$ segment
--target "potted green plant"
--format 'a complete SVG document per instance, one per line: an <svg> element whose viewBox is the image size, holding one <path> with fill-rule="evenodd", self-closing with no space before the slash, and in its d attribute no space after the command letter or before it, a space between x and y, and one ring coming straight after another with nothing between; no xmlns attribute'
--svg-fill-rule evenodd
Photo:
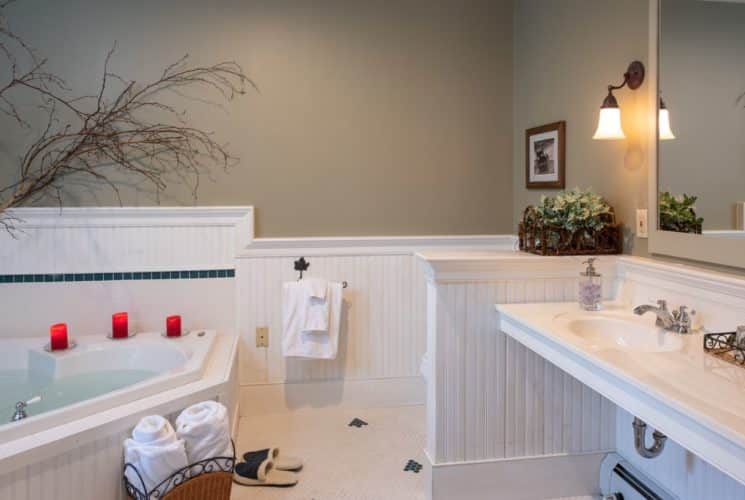
<svg viewBox="0 0 745 500"><path fill-rule="evenodd" d="M686 194L674 196L669 192L661 192L659 198L659 208L660 230L688 233L701 234L704 220L702 217L698 217L694 207L698 197Z"/></svg>
<svg viewBox="0 0 745 500"><path fill-rule="evenodd" d="M613 254L622 252L622 239L619 226L615 220L614 210L603 197L589 190L576 189L562 192L552 197L543 196L538 206L530 206L526 209L519 229L521 249L541 255L566 255Z"/></svg>

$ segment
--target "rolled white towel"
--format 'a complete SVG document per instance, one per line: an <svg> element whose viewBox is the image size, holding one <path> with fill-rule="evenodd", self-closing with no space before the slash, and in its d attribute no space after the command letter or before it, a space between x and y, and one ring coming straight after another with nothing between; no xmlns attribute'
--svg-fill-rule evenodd
<svg viewBox="0 0 745 500"><path fill-rule="evenodd" d="M186 408L176 419L176 430L180 438L184 441L189 462L193 464L199 461L216 457L229 457L233 455L233 451L230 436L227 409L221 404L214 401L205 401Z"/></svg>
<svg viewBox="0 0 745 500"><path fill-rule="evenodd" d="M124 447L125 463L130 463L135 466L142 477L146 490L146 495L164 480L178 470L188 466L187 457L183 440L179 439L170 423L164 417L156 416L143 417L132 432L132 438L125 440ZM130 483L139 489L142 488L141 481L131 469L127 468L126 475Z"/></svg>

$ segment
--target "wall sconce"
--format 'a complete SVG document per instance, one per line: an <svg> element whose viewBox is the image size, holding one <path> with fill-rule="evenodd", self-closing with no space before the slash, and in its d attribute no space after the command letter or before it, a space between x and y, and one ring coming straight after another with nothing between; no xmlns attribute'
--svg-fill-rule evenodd
<svg viewBox="0 0 745 500"><path fill-rule="evenodd" d="M660 96L659 105L659 115L658 119L659 139L662 140L671 140L675 139L675 135L673 133L671 129L670 124L669 112L663 99Z"/></svg>
<svg viewBox="0 0 745 500"><path fill-rule="evenodd" d="M597 129L593 137L596 140L606 140L625 139L626 137L622 128L620 110L616 99L612 92L627 86L632 90L636 90L642 85L645 75L645 68L642 62L637 61L633 61L628 67L627 71L624 75L624 82L618 86L608 85L608 94L604 100L600 110L598 125Z"/></svg>

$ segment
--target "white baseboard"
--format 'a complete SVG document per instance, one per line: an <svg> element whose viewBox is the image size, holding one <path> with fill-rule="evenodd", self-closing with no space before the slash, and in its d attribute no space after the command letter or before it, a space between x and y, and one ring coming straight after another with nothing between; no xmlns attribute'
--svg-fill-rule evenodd
<svg viewBox="0 0 745 500"><path fill-rule="evenodd" d="M428 500L537 500L552 498L573 497L600 494L600 469L601 463L607 452L566 455L555 455L486 461L440 464L429 464L425 467L428 487L427 496Z"/></svg>
<svg viewBox="0 0 745 500"><path fill-rule="evenodd" d="M339 380L278 384L244 385L240 387L240 416L244 417L264 414L320 408L351 408L392 407L425 404L425 385L421 376L365 380Z"/></svg>

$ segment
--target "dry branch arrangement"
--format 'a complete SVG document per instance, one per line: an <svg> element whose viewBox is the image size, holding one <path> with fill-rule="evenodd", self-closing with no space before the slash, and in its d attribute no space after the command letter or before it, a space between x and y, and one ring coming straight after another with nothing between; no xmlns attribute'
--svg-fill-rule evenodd
<svg viewBox="0 0 745 500"><path fill-rule="evenodd" d="M189 125L185 111L164 103L162 97L166 93L182 96L184 88L198 88L213 93L223 100L230 101L254 85L236 62L223 62L208 66L190 66L188 55L166 67L156 80L144 83L127 80L109 69L116 45L107 54L97 95L73 96L62 78L45 70L46 62L21 38L10 30L5 10L14 0L0 1L0 57L5 59L10 69L9 79L0 83L0 112L24 129L33 129L14 99L14 93L34 96L46 119L46 126L19 159L16 179L8 186L0 187L0 225L12 232L15 222L8 209L28 204L44 196L53 195L61 203L63 182L74 174L108 185L119 199L117 180L124 173L135 182L146 181L158 192L164 190L169 179L175 178L188 184L195 199L200 178L214 168L227 168L237 160L209 132Z"/></svg>

